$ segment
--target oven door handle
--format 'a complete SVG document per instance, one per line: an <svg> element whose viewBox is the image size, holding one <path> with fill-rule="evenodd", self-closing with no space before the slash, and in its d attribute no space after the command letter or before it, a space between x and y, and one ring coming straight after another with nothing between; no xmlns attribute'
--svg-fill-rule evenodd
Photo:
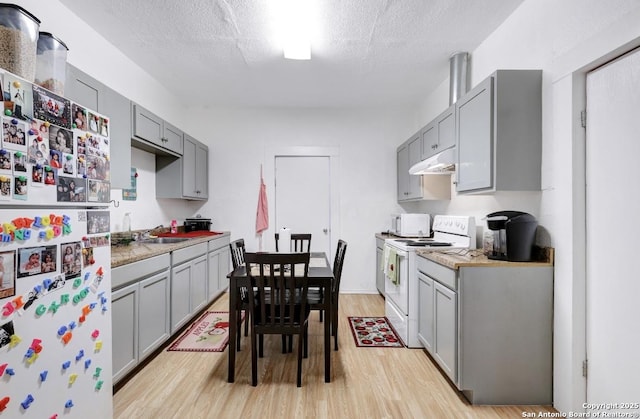
<svg viewBox="0 0 640 419"><path fill-rule="evenodd" d="M388 246L385 246L385 251L392 249L394 250L396 255L398 259L398 264L400 259L408 260L409 252L390 246L386 245ZM387 253L383 259L384 268L383 269L383 273L386 278L390 278L390 276L387 270L388 265L389 266ZM399 267L395 267L396 270Z"/></svg>

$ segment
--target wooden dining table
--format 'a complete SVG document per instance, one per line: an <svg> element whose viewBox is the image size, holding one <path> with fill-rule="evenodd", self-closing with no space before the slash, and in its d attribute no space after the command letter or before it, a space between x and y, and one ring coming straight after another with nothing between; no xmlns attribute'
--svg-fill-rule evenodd
<svg viewBox="0 0 640 419"><path fill-rule="evenodd" d="M322 288L325 296L323 303L321 307L325 310L324 333L325 377L325 382L331 382L331 322L333 306L329 297L334 276L331 265L329 263L326 253L322 252L311 252L310 257L308 276L308 282L310 287L317 287ZM241 265L228 274L229 282L229 333L231 344L227 346L229 347L228 365L228 383L234 382L235 376L235 369L236 347L234 343L237 334L237 313L236 309L241 287L250 287L250 280L247 274L245 266Z"/></svg>

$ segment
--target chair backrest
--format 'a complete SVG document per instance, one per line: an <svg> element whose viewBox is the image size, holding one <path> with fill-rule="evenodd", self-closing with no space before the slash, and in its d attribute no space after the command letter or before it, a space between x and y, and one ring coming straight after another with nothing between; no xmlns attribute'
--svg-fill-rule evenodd
<svg viewBox="0 0 640 419"><path fill-rule="evenodd" d="M244 264L245 244L243 239L237 239L229 244L232 262L233 267L234 271L240 265Z"/></svg>
<svg viewBox="0 0 640 419"><path fill-rule="evenodd" d="M300 315L305 313L307 303L308 285L307 279L310 255L309 253L249 253L245 254L246 269L252 284L248 287L250 310L255 314L254 325L272 330L272 333L280 333L277 331L299 326Z"/></svg>
<svg viewBox="0 0 640 419"><path fill-rule="evenodd" d="M308 233L299 233L293 234L292 232L291 237L292 252L310 252L310 246L312 234ZM275 244L276 252L278 252L279 233L275 233Z"/></svg>
<svg viewBox="0 0 640 419"><path fill-rule="evenodd" d="M339 292L340 282L343 265L347 247L347 243L343 240L339 240L338 243L333 265L334 282L332 288L333 293L336 294Z"/></svg>

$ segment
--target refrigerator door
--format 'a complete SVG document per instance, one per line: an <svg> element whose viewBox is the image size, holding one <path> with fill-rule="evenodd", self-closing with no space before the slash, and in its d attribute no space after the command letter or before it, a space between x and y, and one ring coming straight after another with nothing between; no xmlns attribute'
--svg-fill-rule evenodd
<svg viewBox="0 0 640 419"><path fill-rule="evenodd" d="M0 416L28 418L59 417L71 418L112 417L111 298L109 223L109 212L105 210L55 209L0 209L0 397L0 404L5 408Z"/></svg>

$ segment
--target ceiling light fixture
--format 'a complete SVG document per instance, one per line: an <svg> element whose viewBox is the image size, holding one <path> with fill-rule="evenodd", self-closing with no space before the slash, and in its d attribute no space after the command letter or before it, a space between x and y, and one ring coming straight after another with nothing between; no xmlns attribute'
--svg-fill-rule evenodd
<svg viewBox="0 0 640 419"><path fill-rule="evenodd" d="M278 0L278 24L282 46L284 51L284 57L288 59L307 60L311 59L310 42L311 19L310 6L310 0Z"/></svg>

